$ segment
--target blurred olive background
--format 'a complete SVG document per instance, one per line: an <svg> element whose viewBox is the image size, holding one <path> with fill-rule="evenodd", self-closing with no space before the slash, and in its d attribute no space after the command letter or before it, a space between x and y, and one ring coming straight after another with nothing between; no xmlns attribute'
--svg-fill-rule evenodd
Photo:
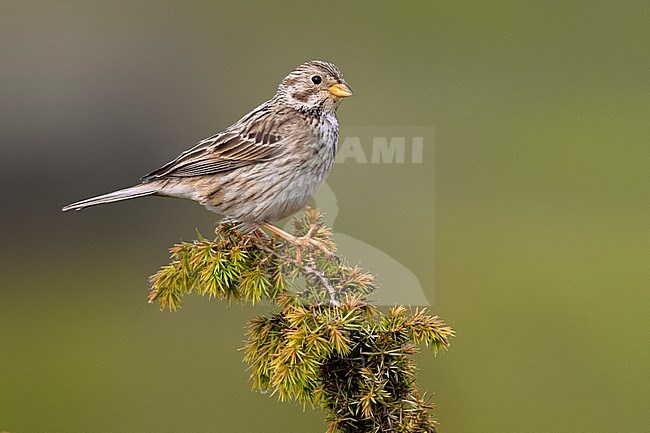
<svg viewBox="0 0 650 433"><path fill-rule="evenodd" d="M218 217L191 202L149 198L63 215L61 205L128 185L199 140L229 125L275 92L278 82L295 66L313 57L337 63L356 94L339 109L342 136L348 126L434 125L437 139L424 148L423 164L338 164L329 179L340 206L334 229L379 248L412 270L428 292L434 310L458 331L449 352L436 357L426 351L418 356L420 389L434 393L441 432L644 432L648 430L650 241L649 60L648 2L557 2L287 3L2 1L0 5L0 115L1 164L0 432L323 432L323 413L252 392L240 348L247 319L267 311L189 296L180 312L168 313L146 303L149 276L167 261L169 245L211 232Z"/></svg>

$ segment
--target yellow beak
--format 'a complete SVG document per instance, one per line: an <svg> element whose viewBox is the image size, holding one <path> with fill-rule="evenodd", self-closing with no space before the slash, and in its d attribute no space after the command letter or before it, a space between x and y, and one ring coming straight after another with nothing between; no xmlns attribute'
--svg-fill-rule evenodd
<svg viewBox="0 0 650 433"><path fill-rule="evenodd" d="M347 84L336 84L328 88L328 91L333 95L341 98L346 97L352 96L353 94L352 90L351 90Z"/></svg>

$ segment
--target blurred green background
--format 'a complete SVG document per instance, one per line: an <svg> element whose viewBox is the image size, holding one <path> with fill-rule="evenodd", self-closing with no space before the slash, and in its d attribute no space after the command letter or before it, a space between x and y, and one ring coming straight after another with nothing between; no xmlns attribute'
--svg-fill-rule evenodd
<svg viewBox="0 0 650 433"><path fill-rule="evenodd" d="M650 79L649 2L531 2L287 3L2 1L0 5L0 186L2 190L0 284L0 432L322 432L324 414L251 391L240 348L246 320L266 310L189 297L180 312L169 314L147 304L148 276L167 260L167 248L180 239L193 240L196 228L209 235L217 218L194 203L150 198L63 215L63 204L128 185L199 140L229 125L275 92L278 81L296 65L313 58L335 61L356 93L339 110L342 136L348 126L433 125L437 139L424 148L423 164L338 164L328 179L340 206L334 229L379 248L409 268L427 291L434 310L458 331L449 352L436 357L426 351L418 356L420 389L434 393L441 432L648 432L650 237Z"/></svg>

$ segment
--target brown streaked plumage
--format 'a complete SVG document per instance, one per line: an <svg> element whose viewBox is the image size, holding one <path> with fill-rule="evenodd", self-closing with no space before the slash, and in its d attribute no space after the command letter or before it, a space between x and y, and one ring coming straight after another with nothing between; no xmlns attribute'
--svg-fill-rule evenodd
<svg viewBox="0 0 650 433"><path fill-rule="evenodd" d="M143 177L141 184L64 206L63 211L78 210L91 206L150 195L175 197L194 200L228 219L254 225L276 221L292 214L304 207L312 195L324 182L331 169L338 144L338 124L335 113L342 98L353 94L336 65L321 61L310 61L299 66L281 82L274 97L256 108L225 130L203 140L167 164Z"/></svg>

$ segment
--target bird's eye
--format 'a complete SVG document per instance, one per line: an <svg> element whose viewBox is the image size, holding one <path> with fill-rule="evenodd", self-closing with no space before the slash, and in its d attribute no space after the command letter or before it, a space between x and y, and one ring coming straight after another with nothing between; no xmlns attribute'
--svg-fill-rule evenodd
<svg viewBox="0 0 650 433"><path fill-rule="evenodd" d="M317 85L321 83L322 81L322 80L321 76L317 75L315 75L311 77L311 81L315 84Z"/></svg>

